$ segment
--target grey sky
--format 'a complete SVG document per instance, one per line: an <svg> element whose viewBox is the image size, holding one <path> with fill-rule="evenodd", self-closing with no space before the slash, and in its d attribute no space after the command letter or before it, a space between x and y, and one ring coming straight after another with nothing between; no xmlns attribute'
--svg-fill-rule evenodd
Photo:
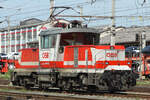
<svg viewBox="0 0 150 100"><path fill-rule="evenodd" d="M20 23L18 22L29 18L38 18L42 20L46 20L48 18L49 14L49 9L50 7L49 0L0 0L0 6L3 6L4 8L5 9L0 9L0 21L5 20L5 16L12 16L10 17L11 23L11 25L15 25ZM95 4L94 2L92 5L91 0L55 0L55 5L58 6L70 6L79 11L79 8L77 8L78 5L83 6L83 14L86 15L93 15L106 16L110 16L111 14L111 1L113 0L95 0ZM149 16L150 12L150 1L148 0L146 2L142 7L142 4L143 0L116 0L116 16ZM144 19L140 17L137 18L117 18L116 21L116 25L121 26L140 25L149 25L150 22L148 17ZM87 19L88 21L84 22L92 26L103 25L111 25L111 20L109 19ZM69 10L64 13L65 14L69 14L76 15L78 14L72 11L73 10ZM4 22L4 23L0 25L0 27L4 27L7 26L6 22Z"/></svg>

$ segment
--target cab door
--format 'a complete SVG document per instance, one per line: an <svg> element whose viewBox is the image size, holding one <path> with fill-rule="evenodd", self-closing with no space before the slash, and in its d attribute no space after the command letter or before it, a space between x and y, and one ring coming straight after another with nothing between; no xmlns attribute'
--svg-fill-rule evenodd
<svg viewBox="0 0 150 100"><path fill-rule="evenodd" d="M45 66L49 66L50 62L55 61L56 57L56 51L55 53L56 49L56 39L57 35L55 34L51 34L49 35L45 35L41 36L40 41L40 55L39 53L40 59L40 65L43 66L41 65Z"/></svg>

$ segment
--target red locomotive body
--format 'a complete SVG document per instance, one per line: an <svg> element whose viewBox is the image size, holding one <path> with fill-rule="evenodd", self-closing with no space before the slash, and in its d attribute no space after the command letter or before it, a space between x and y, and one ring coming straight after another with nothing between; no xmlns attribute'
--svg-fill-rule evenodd
<svg viewBox="0 0 150 100"><path fill-rule="evenodd" d="M21 55L17 62L15 62L15 69L25 69L28 68L26 69L30 68L28 69L34 68L38 68L39 64L39 49L35 48L26 48L28 49L24 49L20 50Z"/></svg>
<svg viewBox="0 0 150 100"><path fill-rule="evenodd" d="M39 48L22 49L20 54L20 58L16 64L16 68L12 74L12 83L15 85L19 85L24 86L28 88L31 87L48 88L52 87L59 88L65 90L79 89L88 90L92 89L103 90L119 90L126 89L136 84L136 80L134 75L131 70L131 66L132 64L130 60L125 60L125 48L122 46L102 46L98 45L99 43L99 31L95 29L91 28L83 27L79 24L73 24L71 28L51 28L40 33Z"/></svg>

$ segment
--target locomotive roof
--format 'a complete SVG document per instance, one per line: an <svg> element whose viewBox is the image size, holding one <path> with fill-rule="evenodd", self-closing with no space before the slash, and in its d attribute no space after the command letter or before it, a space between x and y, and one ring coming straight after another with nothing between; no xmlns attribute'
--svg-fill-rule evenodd
<svg viewBox="0 0 150 100"><path fill-rule="evenodd" d="M57 34L70 33L80 33L78 32L83 33L95 33L99 34L100 33L99 30L92 28L51 28L40 32L40 35L46 35L53 34Z"/></svg>

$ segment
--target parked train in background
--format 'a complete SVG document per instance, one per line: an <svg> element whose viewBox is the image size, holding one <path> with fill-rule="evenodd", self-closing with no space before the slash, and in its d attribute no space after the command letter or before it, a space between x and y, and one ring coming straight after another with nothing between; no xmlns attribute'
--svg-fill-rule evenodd
<svg viewBox="0 0 150 100"><path fill-rule="evenodd" d="M139 75L141 72L142 70L142 75L146 77L146 78L150 78L150 46L146 46L145 48L141 49L141 50L140 52L140 48L136 46L133 46L126 48L125 52L126 50L126 59L128 60L132 60L132 68L133 72L137 73Z"/></svg>
<svg viewBox="0 0 150 100"><path fill-rule="evenodd" d="M9 69L14 69L15 67L15 62L18 58L19 57L19 53L15 52L12 52L8 54L2 53L0 53L0 73L2 74L6 74L4 73L8 72Z"/></svg>
<svg viewBox="0 0 150 100"><path fill-rule="evenodd" d="M142 61L143 64L143 68L144 66L143 71L143 75L144 75L148 78L150 78L150 46L145 46L147 47L143 48L142 52L143 56L142 60L143 58L143 63Z"/></svg>
<svg viewBox="0 0 150 100"><path fill-rule="evenodd" d="M5 62L7 59L7 54L3 53L0 53L0 73L2 74L6 74L4 73L8 72L8 66L6 65L9 65ZM4 62L4 60L5 60L5 61Z"/></svg>
<svg viewBox="0 0 150 100"><path fill-rule="evenodd" d="M38 87L42 89L53 88L58 88L61 90L72 90L76 89L85 90L107 90L111 91L120 90L125 90L131 87L136 85L136 79L134 74L131 69L132 65L132 60L125 60L125 50L124 46L119 46L99 45L99 31L95 29L83 26L81 22L77 21L71 21L67 23L63 23L58 21L54 24L52 28L42 31L39 36L40 36L39 43L39 48L29 48L20 50L20 55L19 59L15 63L16 67L11 76L11 80L13 85L24 86L27 88Z"/></svg>

